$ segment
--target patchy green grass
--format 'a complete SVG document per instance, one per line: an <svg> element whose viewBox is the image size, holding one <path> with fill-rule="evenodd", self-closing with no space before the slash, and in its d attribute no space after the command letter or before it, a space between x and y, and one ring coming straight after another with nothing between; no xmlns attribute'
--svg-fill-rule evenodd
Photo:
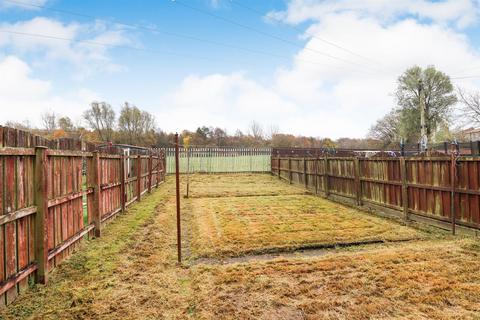
<svg viewBox="0 0 480 320"><path fill-rule="evenodd" d="M226 197L235 196L239 197L246 196L273 195L306 194L306 191L299 186L289 185L280 181L276 177L266 174L225 174L221 175L205 174L195 174L190 176L190 198L217 197ZM186 191L186 176L182 174L182 191L185 196Z"/></svg>
<svg viewBox="0 0 480 320"><path fill-rule="evenodd" d="M259 253L310 247L326 247L378 241L393 241L415 239L422 238L423 234L416 230L389 220L373 216L345 206L317 197L306 195L289 195L285 196L271 196L190 199L191 204L193 231L191 244L194 257L211 257L234 256L250 253Z"/></svg>
<svg viewBox="0 0 480 320"><path fill-rule="evenodd" d="M455 241L423 242L403 244L385 249L378 249L361 252L332 254L320 258L288 259L223 266L197 266L192 273L193 281L194 302L197 319L478 319L480 312L480 253L477 240Z"/></svg>

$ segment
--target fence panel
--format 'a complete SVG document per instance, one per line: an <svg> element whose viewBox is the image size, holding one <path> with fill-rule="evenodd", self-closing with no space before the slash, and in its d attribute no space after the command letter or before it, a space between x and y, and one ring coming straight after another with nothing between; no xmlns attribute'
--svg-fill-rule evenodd
<svg viewBox="0 0 480 320"><path fill-rule="evenodd" d="M180 172L187 173L187 164L189 164L190 172L209 173L230 173L253 172L270 172L271 168L271 149L267 148L250 148L228 147L190 147L188 150L182 147L179 148ZM167 167L167 173L171 174L175 172L174 154L174 148L165 148Z"/></svg>
<svg viewBox="0 0 480 320"><path fill-rule="evenodd" d="M28 288L28 281L33 280L47 282L49 271L72 253L82 239L88 234L100 235L101 223L109 219L131 202L126 203L127 188L130 192L129 200L137 199L137 191L147 192L165 179L165 156L163 151L157 151L155 155L138 158L88 152L85 150L96 151L94 146L75 139L64 139L50 141L23 131L0 126L0 305L10 304L19 293ZM142 163L139 181L137 170Z"/></svg>
<svg viewBox="0 0 480 320"><path fill-rule="evenodd" d="M408 158L406 161L406 176L408 188L408 209L410 213L416 214L446 221L450 221L452 217L451 210L451 188L453 181L451 169L451 158Z"/></svg>
<svg viewBox="0 0 480 320"><path fill-rule="evenodd" d="M83 197L86 192L84 186L82 174L83 164L82 154L77 156L60 151L51 150L47 154L47 174L48 208L47 219L48 223L47 230L47 239L49 255L49 268L52 269L73 251L76 240L63 250L60 250L65 243L84 230Z"/></svg>
<svg viewBox="0 0 480 320"><path fill-rule="evenodd" d="M464 158L458 163L458 167L456 201L458 208L456 211L456 218L463 222L476 226L480 226L480 162L478 158L468 157L470 158Z"/></svg>
<svg viewBox="0 0 480 320"><path fill-rule="evenodd" d="M277 175L284 179L293 183L303 184L306 188L316 193L323 193L327 198L331 194L357 200L355 204L393 209L396 216L432 223L437 220L437 225L451 228L454 233L457 226L480 229L480 157L433 156L361 158L344 157L300 158L296 155L291 157L273 157L271 161L272 174Z"/></svg>
<svg viewBox="0 0 480 320"><path fill-rule="evenodd" d="M353 158L327 158L327 175L329 192L338 195L346 197L353 198L356 196L355 187L355 183L354 162Z"/></svg>
<svg viewBox="0 0 480 320"><path fill-rule="evenodd" d="M100 178L101 189L100 198L100 206L102 223L106 221L122 210L122 169L122 165L123 157L118 155L100 155L100 167L102 168Z"/></svg>
<svg viewBox="0 0 480 320"><path fill-rule="evenodd" d="M382 205L395 209L402 210L403 201L402 194L402 181L400 159L398 158L383 158L381 159L359 159L359 170L361 185L361 201L371 202L375 204Z"/></svg>

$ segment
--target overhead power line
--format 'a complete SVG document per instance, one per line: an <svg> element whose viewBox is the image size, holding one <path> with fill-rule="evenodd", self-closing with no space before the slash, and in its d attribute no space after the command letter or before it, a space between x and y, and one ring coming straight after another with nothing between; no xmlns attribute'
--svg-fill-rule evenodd
<svg viewBox="0 0 480 320"><path fill-rule="evenodd" d="M258 34L262 35L298 48L304 49L326 57L346 63L354 66L366 68L371 70L371 67L358 63L339 57L311 48L305 47L297 43L264 31L248 25L229 19L219 15L214 14L210 12L177 0L172 2L197 12L213 17L217 19L236 26L249 30Z"/></svg>
<svg viewBox="0 0 480 320"><path fill-rule="evenodd" d="M202 42L233 49L245 51L250 53L273 57L288 61L292 61L292 58L288 56L260 50L252 49L213 40L201 38L189 35L162 30L156 27L151 27L128 23L114 20L114 23L118 25L141 30L144 30L155 33L161 33L170 36ZM98 21L109 22L107 19L101 18L95 16L68 10L59 9L46 6L29 3L13 0L2 0L5 2L22 6L26 6L74 16L86 18ZM73 39L68 39L56 36L37 34L30 34L18 32L14 33L13 31L8 33L46 38L60 40L65 40L93 44L91 45L109 46L108 44L90 41L81 41ZM124 48L141 51L164 53L164 51L158 51L146 49L134 48L136 47L122 46ZM296 60L312 64L325 66L326 64L306 59L298 59ZM114 47L118 48L122 47L115 45ZM201 59L205 60L206 58L202 57ZM183 55L180 52L179 55ZM191 57L193 56L189 55L187 56Z"/></svg>
<svg viewBox="0 0 480 320"><path fill-rule="evenodd" d="M149 52L169 55L178 56L182 56L190 58L206 60L215 61L219 60L215 58L196 56L177 52L162 50L158 50L142 48L139 48L131 46L110 44L96 41L75 39L73 38L69 38L52 35L48 35L35 33L22 32L13 30L0 29L0 33L4 33L39 38L55 40L72 42L77 43L82 43L90 45L105 47L114 48L122 48L131 50Z"/></svg>
<svg viewBox="0 0 480 320"><path fill-rule="evenodd" d="M346 48L331 41L318 36L310 32L301 29L295 26L288 24L285 25L290 28L299 32L305 33L314 38L326 44L334 47L345 52L349 53L349 54L370 62L377 64L379 64L378 62L365 56ZM237 6L241 7L247 10L255 13L263 17L264 13L235 0L230 0L230 2ZM282 20L275 17L270 17L270 18L279 22L283 23Z"/></svg>
<svg viewBox="0 0 480 320"><path fill-rule="evenodd" d="M455 80L464 79L469 79L480 78L480 75L474 75L472 76L455 77L451 77L451 79Z"/></svg>

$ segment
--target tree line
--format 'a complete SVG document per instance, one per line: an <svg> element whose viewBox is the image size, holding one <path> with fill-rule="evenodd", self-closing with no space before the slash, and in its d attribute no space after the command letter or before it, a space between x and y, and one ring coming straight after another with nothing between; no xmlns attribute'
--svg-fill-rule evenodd
<svg viewBox="0 0 480 320"><path fill-rule="evenodd" d="M221 127L202 126L193 131L185 130L180 133L181 138L189 137L190 145L201 146L283 147L361 148L365 149L398 148L400 143L418 143L420 138L420 106L422 101L425 111L426 134L429 142L439 142L464 139L462 127L468 126L480 126L480 92L469 92L453 86L449 76L431 66L425 69L415 66L406 70L398 79L395 94L396 106L372 126L366 138L362 139L342 138L335 140L325 138L302 136L281 133L277 126L265 128L256 121L252 121L245 132L238 130L231 134ZM41 117L42 128L34 128L28 123L6 122L7 126L28 130L48 138L74 137L97 143L129 144L150 147L164 147L173 146L174 133L167 133L159 128L153 115L128 102L124 103L118 115L108 102L92 102L88 109L84 111L81 122L75 124L68 116L61 116L54 112L45 112Z"/></svg>
<svg viewBox="0 0 480 320"><path fill-rule="evenodd" d="M47 138L54 139L66 137L77 138L100 144L125 144L149 147L172 147L174 142L174 133L167 133L159 128L153 115L128 102L123 105L118 116L111 105L105 102L92 102L88 109L83 112L82 121L76 124L67 116L63 116L51 111L44 112L41 116L42 128L34 128L27 122L20 123L11 121L4 124L7 126L29 131ZM192 146L205 146L262 147L321 147L325 148L344 147L350 148L358 146L375 148L381 144L373 139L356 139L342 138L335 141L327 138L300 136L281 133L277 126L272 126L266 129L256 121L252 121L245 132L237 129L234 134L229 134L225 128L207 126L202 126L193 131L183 130L180 134L180 139L188 137Z"/></svg>

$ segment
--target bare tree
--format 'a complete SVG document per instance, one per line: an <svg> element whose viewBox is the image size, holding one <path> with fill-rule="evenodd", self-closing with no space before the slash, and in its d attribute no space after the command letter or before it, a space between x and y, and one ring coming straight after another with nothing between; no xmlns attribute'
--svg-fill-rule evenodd
<svg viewBox="0 0 480 320"><path fill-rule="evenodd" d="M7 121L5 124L6 127L8 127L26 131L28 131L32 129L32 127L29 121L27 120L25 120L21 122L11 121Z"/></svg>
<svg viewBox="0 0 480 320"><path fill-rule="evenodd" d="M269 129L268 130L267 138L271 140L275 136L279 134L280 132L279 126L277 125L270 125Z"/></svg>
<svg viewBox="0 0 480 320"><path fill-rule="evenodd" d="M41 116L43 127L46 131L50 132L54 131L57 127L57 116L54 112L50 111L46 111L48 112L44 112Z"/></svg>
<svg viewBox="0 0 480 320"><path fill-rule="evenodd" d="M256 140L262 140L264 137L264 133L263 128L258 122L254 121L252 121L249 126L249 134Z"/></svg>
<svg viewBox="0 0 480 320"><path fill-rule="evenodd" d="M393 142L397 142L399 138L400 126L400 115L398 110L394 109L382 118L377 121L370 129L368 136L370 138L377 139L383 141L387 145Z"/></svg>
<svg viewBox="0 0 480 320"><path fill-rule="evenodd" d="M113 133L113 129L115 125L116 120L115 113L111 106L105 102L92 102L89 110L85 111L83 116L86 121L90 127L96 131L100 139L105 142L112 141Z"/></svg>
<svg viewBox="0 0 480 320"><path fill-rule="evenodd" d="M460 102L462 105L460 108L460 121L465 125L480 125L480 92L466 92L458 87L457 90Z"/></svg>

